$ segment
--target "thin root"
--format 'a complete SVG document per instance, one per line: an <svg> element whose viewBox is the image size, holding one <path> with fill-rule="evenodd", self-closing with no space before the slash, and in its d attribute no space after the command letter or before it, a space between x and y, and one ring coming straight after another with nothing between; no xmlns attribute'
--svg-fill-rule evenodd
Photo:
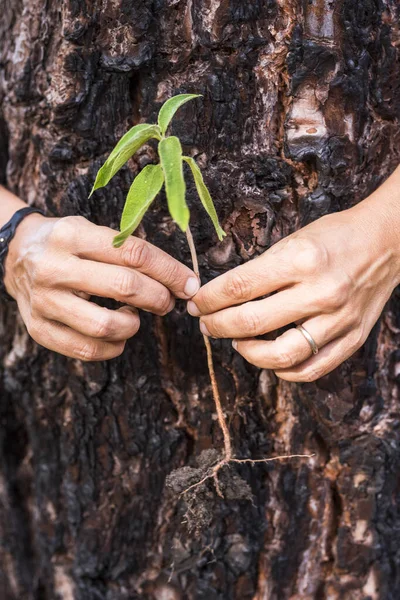
<svg viewBox="0 0 400 600"><path fill-rule="evenodd" d="M224 498L220 485L218 477L218 473L224 466L228 466L232 462L241 464L246 463L254 464L259 463L266 463L280 460L296 458L307 458L309 459L315 456L315 454L297 454L293 455L283 455L269 458L259 459L242 459L230 458L229 460L225 458L218 462L212 469L212 471L198 482L190 486L179 494L182 496L201 485L213 477L215 487L218 495L222 498Z"/></svg>
<svg viewBox="0 0 400 600"><path fill-rule="evenodd" d="M180 494L181 496L187 493L191 490L196 488L202 484L209 479L214 478L216 489L218 494L223 498L223 495L219 485L219 483L217 475L220 469L228 463L227 459L222 459L213 467L211 472L198 482L190 486L186 489Z"/></svg>
<svg viewBox="0 0 400 600"><path fill-rule="evenodd" d="M213 475L214 482L217 493L221 498L224 498L224 496L220 487L219 481L218 478L218 471L215 471Z"/></svg>
<svg viewBox="0 0 400 600"><path fill-rule="evenodd" d="M315 454L297 454L295 455L286 455L278 456L270 458L258 459L238 459L232 458L230 462L241 463L249 463L253 464L258 463L264 463L271 462L283 459L302 458L311 458L315 456Z"/></svg>

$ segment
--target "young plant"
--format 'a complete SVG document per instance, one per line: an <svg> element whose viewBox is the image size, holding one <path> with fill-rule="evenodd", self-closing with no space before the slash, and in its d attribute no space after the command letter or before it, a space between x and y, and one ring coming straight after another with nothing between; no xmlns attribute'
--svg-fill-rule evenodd
<svg viewBox="0 0 400 600"><path fill-rule="evenodd" d="M122 137L98 172L90 197L94 191L107 185L112 178L131 157L152 138L158 141L159 164L145 166L133 182L128 193L120 224L120 232L113 240L114 247L120 247L137 228L151 204L165 185L168 208L172 218L186 235L190 250L195 273L200 278L196 249L189 225L190 212L186 202L186 187L183 169L184 162L190 167L199 198L214 226L219 240L223 240L225 233L220 225L214 204L199 167L194 159L182 154L182 147L178 136L167 136L167 130L177 110L187 102L201 96L197 94L182 94L171 98L164 103L159 112L157 124L140 124L133 127ZM242 460L234 457L230 435L224 414L214 369L212 350L209 337L203 336L207 354L208 367L219 426L222 431L224 443L224 451L222 455L214 451L206 452L199 462L199 469L182 468L170 475L167 483L181 494L190 494L212 477L218 496L224 497L219 478L220 470L230 463L249 463L266 462L303 455L295 455L256 460L248 459ZM224 489L230 489L230 497L240 499L251 499L250 487L241 479L235 475L229 482L224 480ZM191 510L195 499L192 494Z"/></svg>
<svg viewBox="0 0 400 600"><path fill-rule="evenodd" d="M132 184L127 197L120 224L121 233L115 237L113 243L115 247L121 246L127 238L136 230L149 207L165 184L169 213L184 233L188 232L190 213L186 201L186 188L183 171L183 162L187 163L191 170L199 197L213 224L220 241L226 235L219 223L217 214L210 194L205 184L199 167L193 158L182 155L182 149L180 141L176 136L167 136L166 132L174 115L183 104L201 96L193 94L181 94L170 99L162 107L159 113L157 125L145 124L136 125L122 137L98 173L93 188L89 197L98 189L107 185L111 179L127 161L146 143L151 139L156 139L159 143L158 148L160 163L156 165L147 165L137 176Z"/></svg>

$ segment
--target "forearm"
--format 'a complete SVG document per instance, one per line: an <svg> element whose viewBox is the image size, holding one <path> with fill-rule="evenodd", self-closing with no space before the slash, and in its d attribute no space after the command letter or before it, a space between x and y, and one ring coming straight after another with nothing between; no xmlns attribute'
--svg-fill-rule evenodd
<svg viewBox="0 0 400 600"><path fill-rule="evenodd" d="M7 190L2 186L0 186L0 228L9 220L16 211L27 206L23 201Z"/></svg>

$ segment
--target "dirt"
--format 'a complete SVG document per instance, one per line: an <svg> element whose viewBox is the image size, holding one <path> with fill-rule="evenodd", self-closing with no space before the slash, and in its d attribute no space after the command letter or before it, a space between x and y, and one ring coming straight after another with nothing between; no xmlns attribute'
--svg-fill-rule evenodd
<svg viewBox="0 0 400 600"><path fill-rule="evenodd" d="M253 501L253 495L249 484L235 472L235 466L231 463L224 465L218 472L219 489L223 497L217 492L213 476L213 468L224 458L216 449L209 449L202 452L196 459L197 467L185 466L175 470L166 477L166 486L175 493L180 495L182 500L186 505L185 519L189 532L194 532L198 535L211 526L215 512L217 502L226 501ZM206 479L203 483L199 483L204 479Z"/></svg>

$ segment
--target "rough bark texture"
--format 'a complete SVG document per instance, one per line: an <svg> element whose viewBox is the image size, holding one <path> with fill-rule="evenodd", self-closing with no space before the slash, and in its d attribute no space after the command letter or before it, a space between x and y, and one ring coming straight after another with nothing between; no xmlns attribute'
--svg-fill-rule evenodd
<svg viewBox="0 0 400 600"><path fill-rule="evenodd" d="M214 342L216 367L236 452L244 457L315 451L316 459L239 469L253 489L254 503L216 502L214 523L200 540L186 534L181 501L163 488L166 475L205 449L221 446L221 434L216 425L204 351L198 326L181 305L163 321L144 314L140 333L128 343L124 356L107 363L85 364L56 355L30 341L14 307L1 307L0 483L0 600L197 600L398 599L400 595L400 477L398 384L400 360L400 298L396 292L363 348L337 371L313 384L296 385L278 381L271 372L255 370L234 353L229 342ZM228 236L221 245L197 205L193 203L193 230L206 280L258 254L300 226L328 212L346 208L374 190L399 162L400 130L399 6L396 0L126 0L4 0L0 20L0 136L0 167L10 189L56 216L80 214L97 223L116 227L127 189L135 171L154 158L154 149L148 145L108 188L87 199L95 172L119 136L133 123L154 119L161 102L176 92L201 92L205 98L181 109L174 130L202 164ZM139 234L189 263L186 241L169 218L162 198L147 217Z"/></svg>

